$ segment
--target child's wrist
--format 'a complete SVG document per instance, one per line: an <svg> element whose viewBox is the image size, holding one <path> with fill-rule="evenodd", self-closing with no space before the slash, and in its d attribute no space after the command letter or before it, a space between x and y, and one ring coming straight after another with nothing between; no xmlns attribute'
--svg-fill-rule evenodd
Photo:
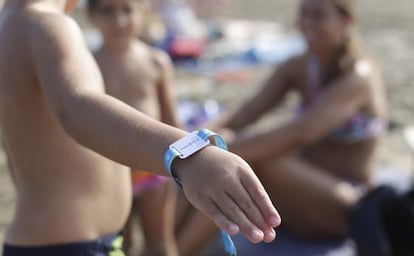
<svg viewBox="0 0 414 256"><path fill-rule="evenodd" d="M186 177L189 172L193 172L200 168L194 168L201 165L202 165L206 158L206 157L209 153L213 147L209 146L206 147L201 149L188 158L184 159L182 159L178 158L173 161L171 169L172 169L172 174L171 176L180 187L181 185L186 183Z"/></svg>
<svg viewBox="0 0 414 256"><path fill-rule="evenodd" d="M184 162L182 161L177 161L177 158L181 160L188 159L201 150L207 147L210 143L210 138L214 138L214 144L219 147L226 150L227 146L224 141L220 136L213 132L207 129L203 129L198 131L193 132L180 139L169 146L164 155L164 165L171 177L173 177L176 182L179 186L182 186L181 180L177 175L177 170L176 172L178 162Z"/></svg>

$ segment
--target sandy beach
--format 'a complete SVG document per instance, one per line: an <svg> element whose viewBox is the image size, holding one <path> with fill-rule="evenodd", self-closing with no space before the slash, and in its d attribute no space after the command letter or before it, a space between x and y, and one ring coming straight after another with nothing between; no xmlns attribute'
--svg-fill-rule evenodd
<svg viewBox="0 0 414 256"><path fill-rule="evenodd" d="M400 0L392 2L385 0L361 0L358 5L360 29L359 33L362 41L370 54L375 57L382 68L389 106L389 118L394 128L386 135L381 144L378 154L378 163L382 165L391 166L404 172L409 172L414 169L414 155L410 151L403 139L402 130L407 125L414 124L414 35L412 31L414 2L410 0ZM294 18L297 1L281 0L277 1L259 0L233 0L232 4L219 15L227 18L270 21L280 23L286 31L290 32L294 31ZM0 151L0 241L3 241L5 229L11 219L15 203L15 195L8 171L4 152ZM234 103L238 102L248 96L248 92L255 90L267 76L269 69L264 69L254 74L254 83L243 85L246 89L243 95L233 93L234 85L225 85L208 92L208 96L217 99L225 99ZM176 84L179 88L179 97L183 98L190 90L195 89L193 94L206 93L191 85L192 81L200 83L196 78L185 80L181 74ZM205 95L198 95L205 98Z"/></svg>

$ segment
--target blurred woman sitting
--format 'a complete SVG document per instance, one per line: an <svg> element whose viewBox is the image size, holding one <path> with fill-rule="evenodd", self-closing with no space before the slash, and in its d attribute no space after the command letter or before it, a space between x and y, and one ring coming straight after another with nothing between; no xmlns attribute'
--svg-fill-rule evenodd
<svg viewBox="0 0 414 256"><path fill-rule="evenodd" d="M355 7L352 0L301 0L297 18L297 25L306 40L308 50L299 56L294 56L278 66L261 90L236 110L227 114L210 126L227 131L230 141L230 150L241 156L252 164L281 213L283 220L282 226L297 235L304 237L344 237L349 234L352 226L349 217L350 210L373 185L374 154L379 139L386 128L386 107L382 82L379 70L357 41L354 31L356 22ZM300 102L293 119L281 126L275 125L275 127L259 133L244 133L243 129L280 103L289 92L296 92L300 97Z"/></svg>

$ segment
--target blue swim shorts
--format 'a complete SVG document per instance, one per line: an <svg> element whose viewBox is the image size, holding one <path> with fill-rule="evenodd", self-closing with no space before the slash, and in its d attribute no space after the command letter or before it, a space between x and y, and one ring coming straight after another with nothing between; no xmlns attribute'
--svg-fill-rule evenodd
<svg viewBox="0 0 414 256"><path fill-rule="evenodd" d="M103 237L100 239L89 241L85 241L63 244L52 245L38 246L19 246L4 244L3 251L3 256L125 256L122 247L123 240L122 235L116 234Z"/></svg>

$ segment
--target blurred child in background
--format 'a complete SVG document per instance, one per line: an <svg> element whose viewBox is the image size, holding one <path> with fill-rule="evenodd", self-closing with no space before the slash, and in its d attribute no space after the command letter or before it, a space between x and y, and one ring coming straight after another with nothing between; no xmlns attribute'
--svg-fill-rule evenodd
<svg viewBox="0 0 414 256"><path fill-rule="evenodd" d="M138 36L142 31L149 7L145 0L89 0L88 8L90 17L103 35L103 46L94 53L95 57L103 75L106 92L131 106L152 117L165 123L175 126L179 126L175 113L175 103L171 90L173 79L173 69L168 56L163 52L154 48L139 40ZM170 179L140 170L132 170L133 202L133 209L127 225L125 229L126 249L132 246L133 216L139 216L144 238L144 251L142 255L176 255L172 233L174 222L175 188L168 184Z"/></svg>

